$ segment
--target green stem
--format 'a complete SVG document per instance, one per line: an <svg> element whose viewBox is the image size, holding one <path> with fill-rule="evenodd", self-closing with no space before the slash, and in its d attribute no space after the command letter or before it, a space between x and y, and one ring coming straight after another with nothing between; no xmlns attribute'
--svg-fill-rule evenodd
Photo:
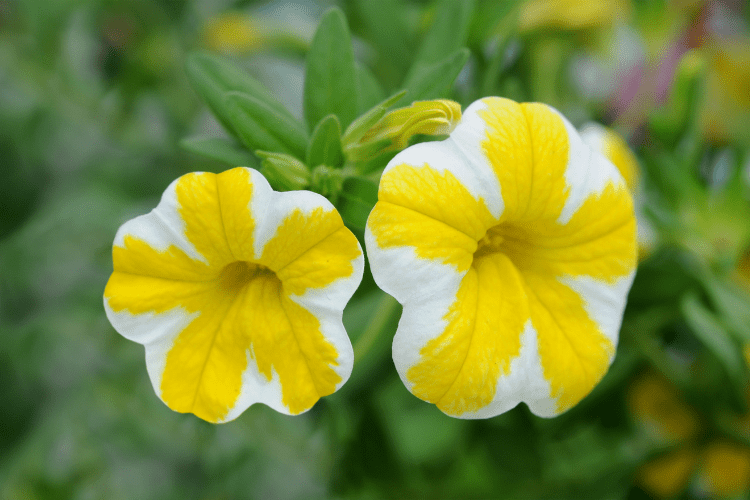
<svg viewBox="0 0 750 500"><path fill-rule="evenodd" d="M367 328L357 340L353 346L354 354L354 364L358 363L370 349L379 335L398 308L399 303L389 295L384 294L373 314L372 319Z"/></svg>

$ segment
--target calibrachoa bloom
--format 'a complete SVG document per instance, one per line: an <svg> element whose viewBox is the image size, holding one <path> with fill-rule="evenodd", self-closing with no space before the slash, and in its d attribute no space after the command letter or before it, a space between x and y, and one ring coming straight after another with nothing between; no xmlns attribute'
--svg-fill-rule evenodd
<svg viewBox="0 0 750 500"><path fill-rule="evenodd" d="M116 234L113 251L114 271L105 289L104 304L110 322L121 335L145 346L148 371L156 393L173 411L190 412L212 423L232 420L253 403L259 402L288 415L307 411L321 397L335 392L350 376L353 358L352 347L342 323L342 310L362 279L364 260L360 246L331 204L319 194L303 191L275 193L260 173L246 168L236 168L220 174L193 173L182 176L169 186L155 210L125 223Z"/></svg>
<svg viewBox="0 0 750 500"><path fill-rule="evenodd" d="M519 104L506 99L485 98L468 106L460 123L445 141L418 144L400 152L386 167L379 187L379 199L368 220L365 240L376 283L403 304L403 312L393 344L393 360L404 383L417 397L435 404L447 414L468 419L495 416L524 401L537 416L555 416L579 402L601 380L613 358L626 297L634 275L636 254L635 221L631 197L622 177L610 162L584 145L575 129L557 111L541 103Z"/></svg>

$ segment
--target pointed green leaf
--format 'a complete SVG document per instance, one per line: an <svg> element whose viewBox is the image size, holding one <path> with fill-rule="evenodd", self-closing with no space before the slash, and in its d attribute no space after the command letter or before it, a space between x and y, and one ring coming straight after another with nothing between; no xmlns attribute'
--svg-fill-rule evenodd
<svg viewBox="0 0 750 500"><path fill-rule="evenodd" d="M353 3L359 20L362 24L363 34L376 50L380 57L377 62L378 68L378 75L386 87L396 85L401 82L409 67L413 53L413 23L409 23L409 12L403 0L355 0Z"/></svg>
<svg viewBox="0 0 750 500"><path fill-rule="evenodd" d="M463 47L437 63L431 64L417 63L409 79L405 82L404 87L409 90L409 99L414 100L426 100L440 98L445 96L467 61L469 56L469 50Z"/></svg>
<svg viewBox="0 0 750 500"><path fill-rule="evenodd" d="M312 42L306 61L306 72L304 86L304 113L309 129L313 129L323 118L330 114L334 114L339 118L341 125L345 127L355 118L357 109L355 66L350 34L343 12L337 8L332 8L324 14Z"/></svg>
<svg viewBox="0 0 750 500"><path fill-rule="evenodd" d="M300 123L283 113L279 113L275 108L260 100L250 95L239 92L228 92L225 97L225 104L230 122L242 143L249 149L253 151L259 149L267 151L288 153L300 158L304 158L307 144L307 136Z"/></svg>
<svg viewBox="0 0 750 500"><path fill-rule="evenodd" d="M348 177L344 182L337 207L343 219L349 227L360 229L364 229L368 217L378 199L378 183L364 177Z"/></svg>
<svg viewBox="0 0 750 500"><path fill-rule="evenodd" d="M750 343L750 303L747 293L730 283L718 278L706 268L699 276L715 310L735 335L737 339L743 343Z"/></svg>
<svg viewBox="0 0 750 500"><path fill-rule="evenodd" d="M262 102L278 116L283 116L287 121L297 122L296 129L304 130L291 113L259 82L253 78L245 71L230 60L206 53L198 52L189 55L186 62L186 69L187 75L193 87L206 103L226 130L239 137L237 133L233 128L225 100L225 94L229 92L242 92Z"/></svg>
<svg viewBox="0 0 750 500"><path fill-rule="evenodd" d="M355 70L355 74L357 86L357 109L360 114L373 107L384 98L384 91L375 77L367 67L359 63L356 63Z"/></svg>
<svg viewBox="0 0 750 500"><path fill-rule="evenodd" d="M468 37L468 31L471 21L475 3L473 0L441 0L438 4L434 21L423 40L414 62L424 64L432 64L441 60L447 55L452 53L465 45Z"/></svg>
<svg viewBox="0 0 750 500"><path fill-rule="evenodd" d="M312 135L307 149L306 160L307 164L311 166L326 165L330 167L341 167L344 159L342 151L341 140L341 128L338 120L336 116L332 114L322 120L316 127Z"/></svg>
<svg viewBox="0 0 750 500"><path fill-rule="evenodd" d="M210 137L198 136L183 139L180 144L184 149L193 153L234 166L245 166L255 168L259 167L257 158L244 149L227 139L215 137Z"/></svg>
<svg viewBox="0 0 750 500"><path fill-rule="evenodd" d="M388 109L401 99L407 94L407 90L402 90L379 103L352 122L346 130L342 138L342 142L345 146L354 144L362 138L367 132L371 128L387 113Z"/></svg>
<svg viewBox="0 0 750 500"><path fill-rule="evenodd" d="M737 381L742 380L743 361L738 348L732 340L729 334L713 313L704 306L695 293L688 293L682 299L680 305L681 311L685 320L697 338L721 363L732 380Z"/></svg>

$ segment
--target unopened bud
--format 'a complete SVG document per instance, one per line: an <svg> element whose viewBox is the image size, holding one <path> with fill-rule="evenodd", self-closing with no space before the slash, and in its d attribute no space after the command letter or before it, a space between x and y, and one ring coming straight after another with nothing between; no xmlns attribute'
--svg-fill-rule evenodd
<svg viewBox="0 0 750 500"><path fill-rule="evenodd" d="M261 158L261 167L260 171L274 188L281 191L287 191L305 189L310 183L310 172L306 165L296 158L287 154L256 151L256 155Z"/></svg>

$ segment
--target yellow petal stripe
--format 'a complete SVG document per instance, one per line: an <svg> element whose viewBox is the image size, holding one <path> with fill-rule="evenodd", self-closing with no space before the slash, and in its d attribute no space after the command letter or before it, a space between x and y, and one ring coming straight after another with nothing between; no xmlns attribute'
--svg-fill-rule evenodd
<svg viewBox="0 0 750 500"><path fill-rule="evenodd" d="M523 393L523 380L536 374L513 374L513 361L522 357L522 335L529 324L536 334L536 363L544 379L534 387L546 387L555 414L566 410L586 396L605 373L614 355L616 332L604 331L591 314L592 300L567 283L572 279L587 278L599 287L612 288L622 280L631 280L635 264L635 222L630 194L612 165L605 164L607 180L599 189L590 187L590 154L559 115L543 104L518 104L505 99L488 98L466 110L469 123L460 125L446 142L420 145L431 161L416 165L409 150L395 157L382 176L378 201L368 221L368 251L376 280L386 291L404 288L411 282L400 276L401 284L387 275L387 259L408 259L399 249L411 249L414 268L434 262L446 265L445 273L457 273L461 283L441 322L430 332L406 332L412 321L407 318L394 343L394 360L413 393L453 416L488 415L484 408L508 408L497 388L500 380L516 378L514 394ZM399 339L407 334L422 340L416 362L395 347L412 345ZM497 190L482 183L483 195L458 179L487 179L488 170ZM446 151L471 149L463 163L454 165ZM617 296L615 308L606 314L621 315L625 296ZM493 216L486 207L502 206L501 214ZM430 291L430 283L415 283L411 286ZM468 129L481 122L483 133ZM536 403L537 394L527 396L529 404ZM501 200L485 200L482 196L495 196ZM527 370L531 362L521 362Z"/></svg>
<svg viewBox="0 0 750 500"><path fill-rule="evenodd" d="M183 228L168 227L165 232L176 241L165 249L153 247L147 240L154 227L165 231L160 222L167 219L160 211L168 210L170 197L166 194L159 208L135 224L122 226L126 233L132 225L134 234L126 234L113 250L114 271L105 290L105 303L114 326L128 337L127 327L119 322L123 312L133 316L143 315L147 329L149 318L176 311L194 319L173 334L174 339L164 358L158 393L168 406L178 412L190 412L209 422L224 421L240 399L249 369L266 384L281 386L278 401L257 399L293 415L308 410L320 397L332 393L343 380L338 371L341 353L321 329L321 319L304 307L304 293L325 288L341 280L359 279L362 255L355 237L345 228L338 213L323 200L318 206L297 208L285 215L263 247L262 255L256 255L259 222L252 208L255 196L265 196L262 206L283 194L272 192L261 175L240 167L217 175L206 173L185 175L173 184L173 201ZM191 250L203 259L190 257ZM185 240L190 248L178 247ZM339 316L346 302L337 307Z"/></svg>

